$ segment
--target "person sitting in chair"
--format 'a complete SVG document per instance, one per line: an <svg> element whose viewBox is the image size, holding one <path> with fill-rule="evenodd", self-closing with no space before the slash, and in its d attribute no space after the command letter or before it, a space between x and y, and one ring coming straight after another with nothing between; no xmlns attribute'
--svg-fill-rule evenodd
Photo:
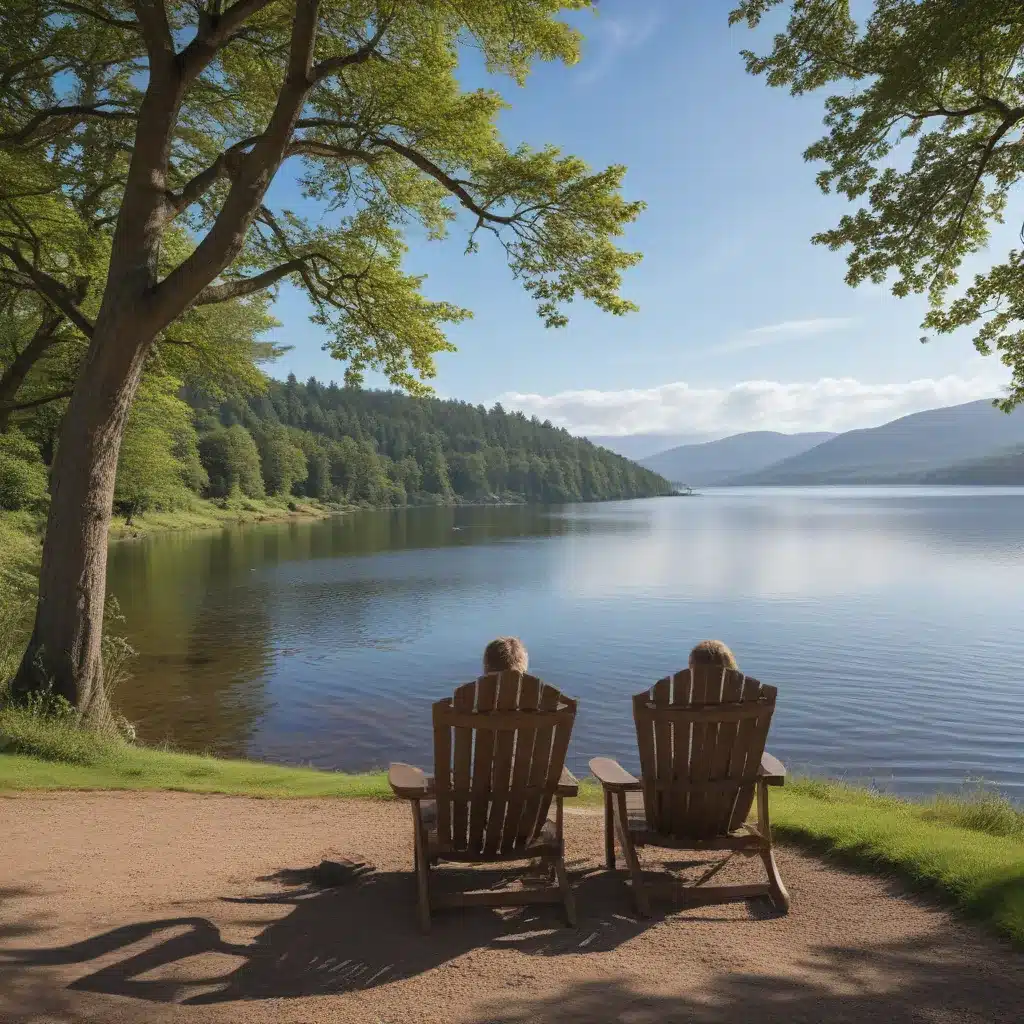
<svg viewBox="0 0 1024 1024"><path fill-rule="evenodd" d="M483 668L484 674L488 674L505 671L515 671L525 675L528 669L528 653L523 643L516 637L498 637L487 644L483 656Z"/></svg>
<svg viewBox="0 0 1024 1024"><path fill-rule="evenodd" d="M689 654L689 668L692 670L699 666L719 666L737 671L738 666L735 656L728 646L719 640L704 640L695 645Z"/></svg>

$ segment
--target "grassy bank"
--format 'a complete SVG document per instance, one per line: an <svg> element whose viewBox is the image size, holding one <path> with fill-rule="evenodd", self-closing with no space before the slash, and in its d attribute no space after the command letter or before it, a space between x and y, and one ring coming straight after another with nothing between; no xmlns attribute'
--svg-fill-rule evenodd
<svg viewBox="0 0 1024 1024"><path fill-rule="evenodd" d="M838 784L797 779L772 793L773 824L780 837L855 866L892 874L977 919L1024 949L1024 812L995 795L978 792L914 803ZM65 724L47 722L21 712L0 711L0 792L80 789L161 790L271 797L316 797L389 798L384 773L345 774L191 755L127 745L117 740L97 738ZM583 785L579 804L600 807L600 791L591 781Z"/></svg>
<svg viewBox="0 0 1024 1024"><path fill-rule="evenodd" d="M110 535L112 539L134 538L160 532L215 528L246 523L301 518L325 518L343 508L330 508L319 502L300 499L269 498L260 500L243 498L221 502L195 498L187 507L171 511L153 511L134 517L129 525L124 518L115 516L111 522Z"/></svg>

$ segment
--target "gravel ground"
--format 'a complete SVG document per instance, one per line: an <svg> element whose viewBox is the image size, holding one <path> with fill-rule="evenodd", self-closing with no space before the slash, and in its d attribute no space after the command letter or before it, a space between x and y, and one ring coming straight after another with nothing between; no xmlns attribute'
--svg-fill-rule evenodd
<svg viewBox="0 0 1024 1024"><path fill-rule="evenodd" d="M794 903L789 917L778 917L760 901L673 911L666 905L652 922L636 920L623 882L601 870L601 818L586 811L567 815L568 858L578 894L579 928L564 927L557 907L439 911L429 937L415 928L409 811L402 804L336 800L270 800L163 793L63 793L0 798L0 1019L4 1024L272 1022L278 1024L441 1022L445 1024L511 1024L515 1022L842 1022L846 1024L1004 1022L1024 1020L1024 957L879 877L852 873L783 846L777 859ZM363 860L374 869L330 890L313 888L300 873L325 858ZM755 859L727 868L723 878L761 880ZM442 868L444 885L466 880L458 869ZM485 885L518 872L483 872ZM652 870L666 869L655 853L645 861ZM674 864L676 873L701 870Z"/></svg>

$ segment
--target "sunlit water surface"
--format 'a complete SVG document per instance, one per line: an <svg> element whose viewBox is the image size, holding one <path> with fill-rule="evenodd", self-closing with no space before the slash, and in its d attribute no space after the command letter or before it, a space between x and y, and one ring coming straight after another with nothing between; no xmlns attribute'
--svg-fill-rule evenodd
<svg viewBox="0 0 1024 1024"><path fill-rule="evenodd" d="M514 507L369 511L319 522L303 521L161 536L111 545L109 578L139 658L115 699L147 741L169 740L183 748L343 769L365 769L395 760L431 763L430 702L477 674L481 648L494 635L513 633L526 640L533 671L581 701L569 762L579 772L596 753L636 762L629 696L685 664L690 645L705 637L723 638L734 648L745 671L780 688L770 747L792 770L870 781L896 792L921 793L981 778L1024 800L1024 490L1020 489L811 488L708 491L696 497L548 508Z"/></svg>

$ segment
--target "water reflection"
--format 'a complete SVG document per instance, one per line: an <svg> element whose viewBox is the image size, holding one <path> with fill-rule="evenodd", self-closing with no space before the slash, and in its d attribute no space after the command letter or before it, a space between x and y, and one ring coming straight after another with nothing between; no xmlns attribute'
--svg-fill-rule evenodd
<svg viewBox="0 0 1024 1024"><path fill-rule="evenodd" d="M110 583L124 610L129 638L141 652L135 675L117 699L148 741L170 738L183 747L350 769L430 757L429 702L476 673L482 645L494 635L511 631L526 638L535 670L583 700L569 763L582 770L594 752L636 760L627 696L684 663L689 644L703 636L721 635L737 649L744 667L783 688L772 746L795 767L876 780L910 791L953 785L977 773L1024 793L1024 756L1017 741L1024 721L1020 680L1024 643L1017 628L1024 493L866 491L708 492L701 497L547 509L518 507L399 510L359 513L322 522L292 522L159 537L111 546Z"/></svg>

